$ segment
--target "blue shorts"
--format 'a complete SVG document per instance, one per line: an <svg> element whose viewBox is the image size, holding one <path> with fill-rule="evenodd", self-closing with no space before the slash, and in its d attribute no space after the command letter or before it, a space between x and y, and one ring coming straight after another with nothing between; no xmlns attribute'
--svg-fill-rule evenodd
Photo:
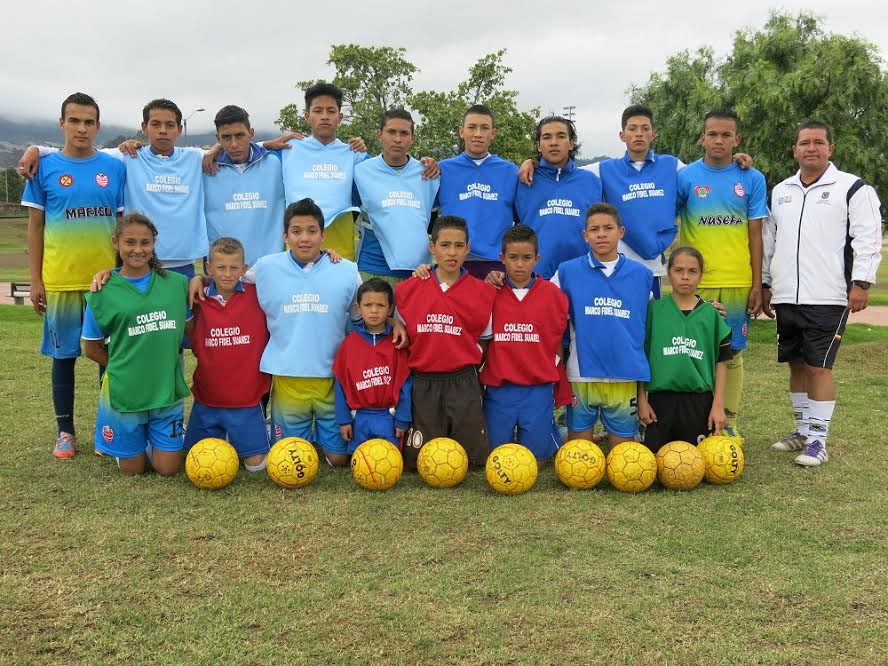
<svg viewBox="0 0 888 666"><path fill-rule="evenodd" d="M484 396L483 406L489 434L491 448L507 443L515 441L515 429L518 429L517 441L532 451L538 460L544 460L552 456L560 446L560 438L556 438L554 427L554 396L552 384L521 386L507 383L499 387L487 387Z"/></svg>
<svg viewBox="0 0 888 666"><path fill-rule="evenodd" d="M402 445L395 435L395 428L394 417L388 409L367 409L358 409L353 416L353 439L347 443L347 452L350 456L361 443L373 438L381 438L389 441L401 451Z"/></svg>
<svg viewBox="0 0 888 666"><path fill-rule="evenodd" d="M184 429L184 400L180 400L167 407L143 411L127 413L116 412L111 406L108 391L108 379L106 375L101 389L95 427L95 450L107 455L122 458L133 458L143 454L148 443L156 450L173 452L182 450Z"/></svg>
<svg viewBox="0 0 888 666"><path fill-rule="evenodd" d="M46 310L43 315L43 335L40 352L44 355L59 359L75 358L81 356L81 344L80 340L82 329L85 305L84 292L78 291L46 291Z"/></svg>
<svg viewBox="0 0 888 666"><path fill-rule="evenodd" d="M274 376L272 386L270 402L275 441L285 437L299 437L318 444L324 451L336 454L347 454L347 444L342 438L335 418L333 378L306 378Z"/></svg>
<svg viewBox="0 0 888 666"><path fill-rule="evenodd" d="M244 458L267 453L270 448L264 413L260 404L251 407L239 408L220 408L212 407L195 400L190 415L185 434L184 449L189 451L193 445L204 438L222 438L230 442L237 451L240 458Z"/></svg>
<svg viewBox="0 0 888 666"><path fill-rule="evenodd" d="M702 288L697 290L697 294L706 301L717 300L725 306L726 314L725 319L732 331L731 348L738 351L746 349L750 320L747 310L748 300L750 291L750 287L724 287L722 288Z"/></svg>
<svg viewBox="0 0 888 666"><path fill-rule="evenodd" d="M633 381L621 381L612 383L602 382L571 382L573 397L567 416L568 427L571 432L580 432L592 429L600 418L604 427L608 432L620 437L634 437L638 432L637 411L637 383Z"/></svg>

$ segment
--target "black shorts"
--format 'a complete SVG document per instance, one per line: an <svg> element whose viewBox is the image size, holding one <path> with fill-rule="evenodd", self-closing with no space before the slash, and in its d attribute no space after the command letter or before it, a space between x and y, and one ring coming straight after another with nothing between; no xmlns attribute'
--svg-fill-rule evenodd
<svg viewBox="0 0 888 666"><path fill-rule="evenodd" d="M484 466L489 452L489 438L482 405L482 391L477 369L473 365L452 373L427 373L415 372L413 377L412 396L413 423L405 438L403 453L405 465L412 470L416 470L419 451L426 442L437 437L449 437L460 443L467 452L470 466Z"/></svg>
<svg viewBox="0 0 888 666"><path fill-rule="evenodd" d="M696 445L709 435L708 420L714 395L710 392L701 393L660 391L648 395L648 400L656 415L657 421L646 426L644 432L644 443L655 455L661 446L672 441L684 441Z"/></svg>
<svg viewBox="0 0 888 666"><path fill-rule="evenodd" d="M849 311L847 307L838 305L809 305L775 304L777 325L778 343L777 356L779 362L788 362L801 357L808 366L827 368L832 368L847 321Z"/></svg>

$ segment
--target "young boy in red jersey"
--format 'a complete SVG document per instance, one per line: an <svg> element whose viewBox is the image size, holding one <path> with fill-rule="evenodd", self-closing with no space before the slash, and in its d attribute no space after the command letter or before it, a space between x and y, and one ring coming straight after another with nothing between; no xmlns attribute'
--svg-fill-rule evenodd
<svg viewBox="0 0 888 666"><path fill-rule="evenodd" d="M234 446L248 471L257 472L266 467L269 442L261 399L270 389L271 377L259 370L259 362L269 338L265 316L259 305L255 286L240 281L246 270L243 245L232 237L220 237L210 245L206 269L213 281L206 287L204 300L194 300L194 317L188 330L193 353L197 360L192 389L194 401L185 436L185 450L189 449L202 438L215 437L227 439Z"/></svg>
<svg viewBox="0 0 888 666"><path fill-rule="evenodd" d="M493 306L492 339L487 349L481 381L486 388L484 396L484 411L488 427L491 447L514 441L514 431L518 428L518 441L532 451L539 461L552 456L561 445L552 428L555 403L554 388L558 381L563 339L568 320L568 303L566 295L555 285L533 273L533 268L539 260L537 237L530 227L520 224L509 228L503 236L500 259L506 268L505 284L498 291ZM569 399L558 402L566 405Z"/></svg>
<svg viewBox="0 0 888 666"><path fill-rule="evenodd" d="M481 403L481 389L477 368L481 364L482 350L478 340L490 338L492 310L495 292L492 287L469 275L462 266L470 250L467 223L462 217L440 216L432 227L429 249L436 262L432 272L433 279L411 278L397 285L395 295L398 316L404 321L411 341L408 362L413 374L413 424L405 443L404 452L405 463L414 470L419 451L428 440L444 436L453 438L465 448L471 465L484 465L489 451L488 433Z"/></svg>
<svg viewBox="0 0 888 666"><path fill-rule="evenodd" d="M406 351L395 347L389 318L394 308L394 293L391 285L383 279L373 277L358 288L356 299L362 322L354 326L355 330L347 336L337 351L333 364L334 382L335 416L342 437L347 443L347 452L350 456L362 442L372 438L386 439L400 448L404 433L411 421L411 394L412 384Z"/></svg>

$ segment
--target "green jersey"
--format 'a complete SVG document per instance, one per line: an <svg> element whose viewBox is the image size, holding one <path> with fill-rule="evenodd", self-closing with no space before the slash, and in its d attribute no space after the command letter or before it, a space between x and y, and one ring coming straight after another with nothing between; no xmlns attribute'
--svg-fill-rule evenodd
<svg viewBox="0 0 888 666"><path fill-rule="evenodd" d="M126 279L114 272L100 292L87 294L86 299L97 324L109 338L107 375L112 409L119 412L135 412L166 407L189 394L179 361L179 348L183 338L187 314L187 279L176 273L168 272L162 276L153 272L146 291L142 293Z"/></svg>
<svg viewBox="0 0 888 666"><path fill-rule="evenodd" d="M667 391L701 393L714 390L716 364L718 360L722 341L731 334L731 329L718 312L711 304L703 302L686 314L679 309L671 295L649 303L646 324L645 350L650 365L651 379L646 385L648 392Z"/></svg>

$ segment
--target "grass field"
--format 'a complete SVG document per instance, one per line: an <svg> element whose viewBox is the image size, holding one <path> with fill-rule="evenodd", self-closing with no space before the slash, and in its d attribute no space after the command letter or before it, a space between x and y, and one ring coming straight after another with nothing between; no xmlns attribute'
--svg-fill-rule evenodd
<svg viewBox="0 0 888 666"><path fill-rule="evenodd" d="M737 664L884 663L888 631L888 509L885 499L888 471L883 464L888 329L849 326L838 360L839 402L830 442L831 461L821 469L797 469L789 455L769 452L768 445L791 428L785 369L774 362L773 324L755 321L749 350L743 428L747 438L745 475L730 487L703 486L686 494L654 489L639 495L623 495L604 484L592 492L567 491L557 483L551 465L544 467L536 487L525 496L495 496L477 471L455 490L433 491L409 474L392 491L376 494L358 489L347 472L323 468L310 486L300 492L279 490L262 475L241 474L229 488L215 493L197 491L185 478L122 478L111 461L94 458L90 443L96 396L96 366L79 362L77 411L81 453L72 463L55 462L48 453L54 433L49 396L49 362L36 353L40 323L30 309L4 305L0 309L0 386L0 531L0 663L315 664Z"/></svg>

